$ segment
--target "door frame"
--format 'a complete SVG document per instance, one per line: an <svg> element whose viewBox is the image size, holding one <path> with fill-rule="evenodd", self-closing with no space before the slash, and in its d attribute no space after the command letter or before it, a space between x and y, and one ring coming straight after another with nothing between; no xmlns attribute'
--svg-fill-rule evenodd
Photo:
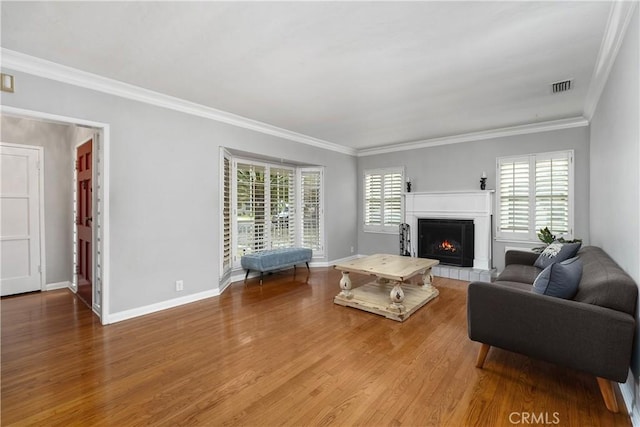
<svg viewBox="0 0 640 427"><path fill-rule="evenodd" d="M35 150L38 154L37 166L38 174L38 213L39 219L38 223L39 231L39 241L40 263L39 275L40 277L40 291L46 291L46 263L45 240L45 215L44 211L45 207L44 200L44 147L24 144L18 144L3 142L0 141L0 145L13 148Z"/></svg>
<svg viewBox="0 0 640 427"><path fill-rule="evenodd" d="M30 110L2 105L0 109L0 113L17 117L27 118L67 125L79 125L96 129L101 142L96 151L100 159L100 167L94 171L94 176L99 178L95 183L97 190L92 197L100 199L102 207L98 212L96 224L100 224L100 232L94 231L94 238L101 243L93 245L93 265L100 256L101 260L101 296L99 318L103 325L111 323L110 318L110 204L109 196L110 192L110 125L106 123L48 113L41 111ZM92 274L96 275L95 269ZM43 214L41 221L45 218Z"/></svg>

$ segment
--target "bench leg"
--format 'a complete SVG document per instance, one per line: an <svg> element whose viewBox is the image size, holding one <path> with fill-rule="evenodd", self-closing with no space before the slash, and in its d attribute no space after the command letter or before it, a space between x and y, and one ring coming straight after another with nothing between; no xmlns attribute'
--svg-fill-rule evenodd
<svg viewBox="0 0 640 427"><path fill-rule="evenodd" d="M262 286L263 282L263 273L261 270L260 275L260 286Z"/></svg>
<svg viewBox="0 0 640 427"><path fill-rule="evenodd" d="M310 270L309 265L309 263L307 262L305 262L307 269Z"/></svg>
<svg viewBox="0 0 640 427"><path fill-rule="evenodd" d="M247 269L244 280L246 282L247 279L250 271L251 270Z"/></svg>

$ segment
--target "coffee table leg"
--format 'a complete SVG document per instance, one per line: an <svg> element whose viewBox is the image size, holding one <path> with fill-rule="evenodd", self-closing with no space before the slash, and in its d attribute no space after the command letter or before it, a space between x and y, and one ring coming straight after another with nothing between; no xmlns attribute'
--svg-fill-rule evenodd
<svg viewBox="0 0 640 427"><path fill-rule="evenodd" d="M397 282L393 281L394 285L390 293L391 304L390 308L399 313L404 312L405 308L402 302L404 301L405 297L404 293L401 287L401 282Z"/></svg>
<svg viewBox="0 0 640 427"><path fill-rule="evenodd" d="M340 295L341 295L349 299L353 297L351 290L352 288L352 284L351 280L349 276L349 272L343 271L342 273L342 277L340 280L340 286L341 290Z"/></svg>
<svg viewBox="0 0 640 427"><path fill-rule="evenodd" d="M430 268L423 273L423 287L430 287L432 286L433 278L432 269Z"/></svg>

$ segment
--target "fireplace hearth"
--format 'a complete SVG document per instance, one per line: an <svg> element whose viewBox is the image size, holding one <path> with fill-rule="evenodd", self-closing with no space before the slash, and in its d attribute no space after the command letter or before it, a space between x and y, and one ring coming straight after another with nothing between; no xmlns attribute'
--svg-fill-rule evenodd
<svg viewBox="0 0 640 427"><path fill-rule="evenodd" d="M473 267L474 253L474 220L442 219L418 219L418 257L424 258L437 259L443 264L464 267Z"/></svg>

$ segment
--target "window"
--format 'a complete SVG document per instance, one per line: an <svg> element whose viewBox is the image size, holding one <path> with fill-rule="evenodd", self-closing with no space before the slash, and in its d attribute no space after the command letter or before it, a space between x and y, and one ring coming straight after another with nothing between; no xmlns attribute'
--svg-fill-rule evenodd
<svg viewBox="0 0 640 427"><path fill-rule="evenodd" d="M315 254L323 255L323 232L322 227L323 223L322 216L322 169L318 168L301 168L299 172L300 193L300 205L299 209L300 215L301 246L313 249Z"/></svg>
<svg viewBox="0 0 640 427"><path fill-rule="evenodd" d="M222 240L221 281L230 276L232 267L239 267L242 255L266 249L295 246L307 247L313 249L315 257L324 255L324 239L322 197L322 168L299 168L279 164L275 165L263 162L233 157L224 151L221 162L221 203L222 215L221 222Z"/></svg>
<svg viewBox="0 0 640 427"><path fill-rule="evenodd" d="M237 261L243 254L259 251L267 248L266 224L267 218L265 177L266 167L259 165L235 162L236 181L235 192L236 198L235 209L236 235L235 255Z"/></svg>
<svg viewBox="0 0 640 427"><path fill-rule="evenodd" d="M270 203L271 225L271 247L274 248L296 246L295 219L295 170L291 168L275 168L273 167L269 169L270 181Z"/></svg>
<svg viewBox="0 0 640 427"><path fill-rule="evenodd" d="M398 233L398 225L402 223L404 217L403 194L404 172L402 168L367 170L364 175L364 231Z"/></svg>
<svg viewBox="0 0 640 427"><path fill-rule="evenodd" d="M509 239L537 241L536 233L542 228L548 227L557 237L573 238L573 151L566 151L515 157L497 158L497 193L497 237Z"/></svg>
<svg viewBox="0 0 640 427"><path fill-rule="evenodd" d="M222 190L221 197L222 219L222 242L221 277L222 281L226 280L230 276L231 270L231 188L231 157L224 149L222 155L223 161L221 166L222 176Z"/></svg>

